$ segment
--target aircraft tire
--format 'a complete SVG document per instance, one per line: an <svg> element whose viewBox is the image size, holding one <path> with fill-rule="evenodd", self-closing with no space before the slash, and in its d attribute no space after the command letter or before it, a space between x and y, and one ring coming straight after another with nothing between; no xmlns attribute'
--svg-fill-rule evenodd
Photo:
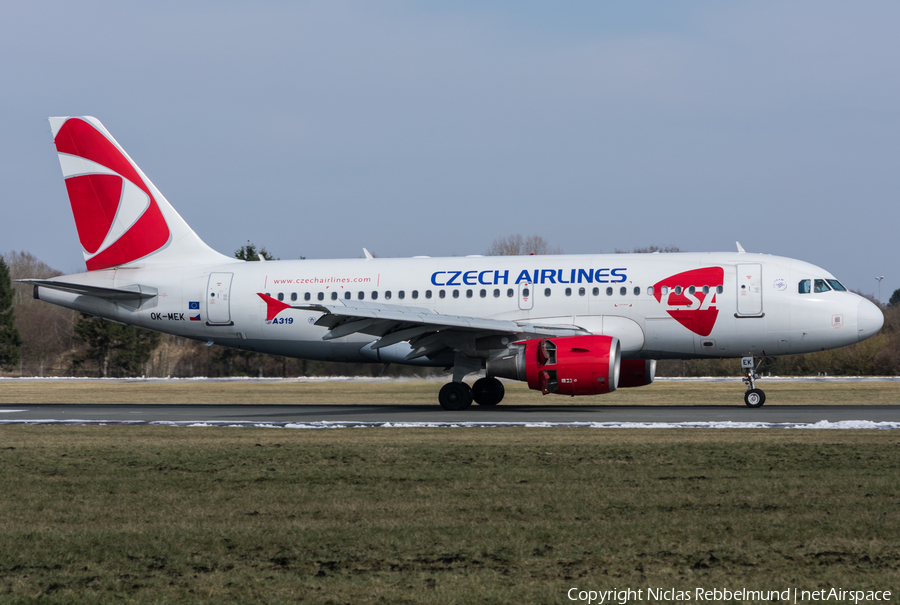
<svg viewBox="0 0 900 605"><path fill-rule="evenodd" d="M744 396L745 404L751 408L757 408L762 407L766 400L766 397L763 391L759 389L749 389Z"/></svg>
<svg viewBox="0 0 900 605"><path fill-rule="evenodd" d="M460 382L451 382L444 385L439 392L439 403L444 410L454 411L464 410L472 404L472 392L470 388L467 384Z"/></svg>
<svg viewBox="0 0 900 605"><path fill-rule="evenodd" d="M472 388L472 393L475 403L484 406L494 406L501 402L505 394L505 389L502 383L498 379L491 377L485 377L476 381Z"/></svg>

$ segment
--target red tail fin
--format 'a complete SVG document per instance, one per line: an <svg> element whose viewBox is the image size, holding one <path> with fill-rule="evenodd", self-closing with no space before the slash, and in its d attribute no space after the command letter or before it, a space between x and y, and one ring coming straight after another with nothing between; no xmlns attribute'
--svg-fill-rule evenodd
<svg viewBox="0 0 900 605"><path fill-rule="evenodd" d="M55 141L66 181L66 185L88 270L102 269L128 263L151 254L166 245L170 238L170 231L151 190L126 154L102 131L84 119L72 118L65 121L56 134Z"/></svg>
<svg viewBox="0 0 900 605"><path fill-rule="evenodd" d="M96 118L89 117L49 118L87 267L91 271L113 267L138 261L164 263L233 261L212 250L202 242Z"/></svg>

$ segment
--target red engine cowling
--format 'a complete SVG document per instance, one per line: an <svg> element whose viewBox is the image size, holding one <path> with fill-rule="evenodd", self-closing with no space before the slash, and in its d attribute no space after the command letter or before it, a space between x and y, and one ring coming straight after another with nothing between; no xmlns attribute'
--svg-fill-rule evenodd
<svg viewBox="0 0 900 605"><path fill-rule="evenodd" d="M520 343L518 349L505 356L488 362L487 374L526 381L531 389L540 390L545 394L581 395L602 394L614 391L618 386L620 362L620 344L616 337L601 335L588 335L528 340Z"/></svg>
<svg viewBox="0 0 900 605"><path fill-rule="evenodd" d="M656 360L621 360L618 387L623 388L645 386L651 384L655 378L656 364Z"/></svg>

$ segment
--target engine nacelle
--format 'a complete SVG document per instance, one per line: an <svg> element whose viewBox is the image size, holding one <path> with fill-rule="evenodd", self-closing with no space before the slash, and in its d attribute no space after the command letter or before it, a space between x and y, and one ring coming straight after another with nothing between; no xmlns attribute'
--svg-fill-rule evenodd
<svg viewBox="0 0 900 605"><path fill-rule="evenodd" d="M623 388L645 386L654 382L657 360L621 360L618 387Z"/></svg>
<svg viewBox="0 0 900 605"><path fill-rule="evenodd" d="M506 355L488 361L486 369L489 376L496 376L526 381L531 389L541 390L543 394L554 393L566 395L581 395L602 394L614 391L618 385L621 359L620 344L616 337L601 335L588 335L528 340L517 344L517 348Z"/></svg>

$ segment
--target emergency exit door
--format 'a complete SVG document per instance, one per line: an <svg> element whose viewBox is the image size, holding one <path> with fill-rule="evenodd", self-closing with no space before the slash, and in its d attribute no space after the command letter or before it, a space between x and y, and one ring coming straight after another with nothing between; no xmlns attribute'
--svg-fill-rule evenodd
<svg viewBox="0 0 900 605"><path fill-rule="evenodd" d="M233 273L211 273L209 278L207 292L207 323L210 325L232 325L230 314L230 293Z"/></svg>
<svg viewBox="0 0 900 605"><path fill-rule="evenodd" d="M533 309L534 303L534 291L535 289L533 284L526 282L521 282L518 286L518 298L519 308L522 310L529 310Z"/></svg>

